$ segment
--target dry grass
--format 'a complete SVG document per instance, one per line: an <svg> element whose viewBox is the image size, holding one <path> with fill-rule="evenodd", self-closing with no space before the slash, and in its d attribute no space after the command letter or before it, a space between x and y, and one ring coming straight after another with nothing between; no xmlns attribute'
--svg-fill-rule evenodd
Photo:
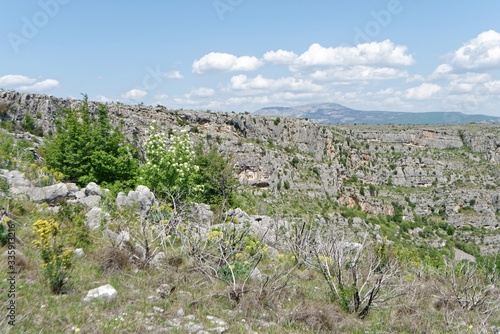
<svg viewBox="0 0 500 334"><path fill-rule="evenodd" d="M129 253L125 250L120 248L114 247L109 247L97 252L101 269L106 273L110 273L122 271L130 267L131 262Z"/></svg>
<svg viewBox="0 0 500 334"><path fill-rule="evenodd" d="M320 333L329 333L340 332L342 327L345 325L346 315L335 305L310 302L305 302L295 309L290 316L291 320L294 321L305 324L307 328Z"/></svg>
<svg viewBox="0 0 500 334"><path fill-rule="evenodd" d="M15 271L18 275L30 269L31 268L31 264L27 257L21 251L17 250L15 252ZM8 264L8 258L9 254L8 251L5 251L2 256L1 259L2 264L1 268L6 268Z"/></svg>

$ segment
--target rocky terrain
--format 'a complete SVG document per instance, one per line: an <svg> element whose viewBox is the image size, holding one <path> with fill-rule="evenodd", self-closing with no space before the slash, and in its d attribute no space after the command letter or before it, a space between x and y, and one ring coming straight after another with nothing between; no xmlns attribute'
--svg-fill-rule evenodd
<svg viewBox="0 0 500 334"><path fill-rule="evenodd" d="M405 219L413 220L413 213L426 216L443 211L445 220L455 226L486 227L494 231L499 226L500 146L500 126L493 124L437 125L320 125L305 119L258 116L250 114L222 113L181 110L171 110L163 106L133 106L118 104L108 104L115 124L120 125L130 141L140 146L144 139L145 131L155 120L164 129L187 129L194 141L215 143L219 149L231 155L235 163L234 170L242 184L259 196L265 191L268 196L262 200L269 206L280 201L280 194L291 200L298 195L309 198L336 198L340 203L352 206L359 205L367 213L391 213L394 200L405 207ZM47 133L54 131L57 120L64 116L64 109L78 105L81 101L60 99L55 97L0 90L0 103L8 107L0 116L3 121L23 121L29 114L38 128ZM472 208L464 214L461 209L467 206Z"/></svg>
<svg viewBox="0 0 500 334"><path fill-rule="evenodd" d="M146 140L146 132L155 121L165 133L171 130L186 130L193 141L213 147L230 157L234 175L239 181L239 206L215 213L207 204L189 203L177 212L164 206L150 189L141 185L127 192L114 194L94 183L80 186L51 179L43 170L34 178L32 167L0 169L0 196L6 208L0 214L2 224L15 219L19 255L15 260L25 264L20 274L18 306L21 328L42 331L53 324L58 331L72 333L150 332L155 333L372 332L375 325L380 332L422 332L499 331L497 275L478 276L466 267L466 284L473 278L478 290L465 285L465 299L471 290L486 301L483 308L452 305L453 293L461 293L450 281L454 276L434 268L445 268L444 254L482 264L500 253L500 125L491 124L427 125L322 125L308 119L169 109L163 106L126 105L114 103L107 105L114 125L119 126L129 141L140 148ZM377 268L367 279L388 269L391 282L383 292L411 291L402 303L391 297L388 308L376 309L366 322L333 302L321 273L308 256L307 240L325 237L336 234L336 246L347 257L369 245L367 235L374 240L376 252L382 252L386 244L396 247L412 260L394 269L401 274L394 275L389 264ZM40 148L69 108L76 108L82 101L0 90L1 140L13 139L30 161L43 162L43 152ZM74 249L75 263L70 293L55 296L46 290L46 285L36 265L39 253L21 239L33 240L32 222L40 217L55 217L79 238L82 248ZM236 280L237 267L231 267L231 276L220 279L229 257L217 255L227 245L220 235L245 242L231 262L241 256L257 264ZM306 225L324 232L315 236L302 234ZM162 236L160 245L150 249L152 235ZM172 226L177 232L176 243L169 239ZM91 111L97 113L98 103L90 102ZM329 259L319 254L315 260ZM215 255L215 262L206 259Z"/></svg>

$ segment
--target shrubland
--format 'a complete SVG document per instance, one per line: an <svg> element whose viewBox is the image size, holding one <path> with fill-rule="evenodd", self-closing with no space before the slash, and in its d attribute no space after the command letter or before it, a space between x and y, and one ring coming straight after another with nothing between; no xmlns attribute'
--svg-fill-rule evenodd
<svg viewBox="0 0 500 334"><path fill-rule="evenodd" d="M499 256L482 256L477 248L461 239L461 230L446 223L440 213L423 217L414 213L414 222L404 219L406 208L412 209L412 198L405 197L406 205L394 203L390 214L365 212L359 203L348 205L331 196L319 201L290 188L288 181L275 193L240 185L235 178L233 157L221 152L215 144L194 143L188 132L163 133L159 124L151 126L142 147L134 147L117 127L112 127L106 106L100 106L96 114L92 114L85 99L79 109L67 109L55 132L42 138L19 139L5 131L0 132L0 168L21 171L39 187L62 181L77 183L81 188L91 181L112 191L103 192L100 206L107 215L95 230L85 225L87 207L69 203L58 203L57 208L9 195L9 184L0 178L2 213L0 245L6 247L7 223L15 224L18 322L15 327L8 327L6 320L0 318L0 328L22 333L58 332L62 333L201 332L202 328L216 332L309 333L327 332L342 333L422 333L493 332L500 327ZM134 189L139 185L146 185L155 193L156 203L146 211L138 207L118 207L115 200L117 192ZM118 297L112 301L81 302L87 291L107 282L118 290ZM292 151L291 169L310 178L319 178L320 170L308 165L308 160ZM209 223L195 220L199 203L209 204L214 214ZM388 186L370 185L362 188L364 193L382 197ZM477 256L475 262L454 259L455 247ZM255 216L255 220L242 219L227 212L238 207ZM360 179L351 176L345 187L360 189ZM38 140L37 160L30 149ZM2 270L0 278L4 283L8 277L7 270ZM432 239L444 243L444 247L433 247ZM272 123L277 126L284 122L278 118ZM255 223L267 218L268 225Z"/></svg>

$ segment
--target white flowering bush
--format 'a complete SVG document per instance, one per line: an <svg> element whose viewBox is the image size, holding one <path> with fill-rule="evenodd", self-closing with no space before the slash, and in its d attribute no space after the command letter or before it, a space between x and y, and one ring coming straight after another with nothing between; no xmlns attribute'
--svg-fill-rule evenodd
<svg viewBox="0 0 500 334"><path fill-rule="evenodd" d="M167 195L179 199L184 199L190 194L198 192L202 189L202 185L197 185L194 180L200 168L194 163L195 155L190 138L185 131L173 132L169 138L169 146L165 140L166 136L165 133L159 131L156 123L154 123L148 132L149 136L145 143L145 162L140 169L140 182L147 186L158 195L163 196Z"/></svg>

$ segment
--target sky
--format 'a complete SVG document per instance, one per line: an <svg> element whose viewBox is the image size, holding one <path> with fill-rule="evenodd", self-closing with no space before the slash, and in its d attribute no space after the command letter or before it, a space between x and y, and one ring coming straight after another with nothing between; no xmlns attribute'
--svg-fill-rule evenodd
<svg viewBox="0 0 500 334"><path fill-rule="evenodd" d="M90 100L106 102L117 101L129 104L163 105L169 108L223 111L252 112L264 107L295 106L312 103L335 102L354 109L397 111L459 111L464 113L500 116L500 1L361 0L357 1L323 0L143 0L62 0L16 1L0 0L0 88L62 97L79 98L86 93Z"/></svg>

